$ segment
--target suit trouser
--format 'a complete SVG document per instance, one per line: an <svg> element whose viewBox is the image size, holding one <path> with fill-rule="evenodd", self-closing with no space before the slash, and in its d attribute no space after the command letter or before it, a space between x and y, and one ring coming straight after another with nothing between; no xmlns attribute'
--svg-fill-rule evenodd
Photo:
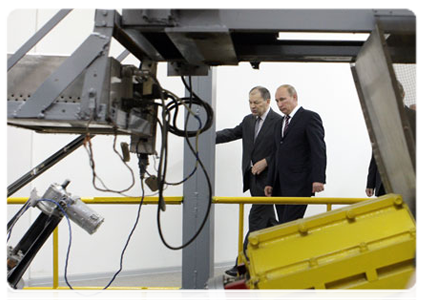
<svg viewBox="0 0 423 300"><path fill-rule="evenodd" d="M248 243L248 237L251 232L263 229L277 224L277 222L274 210L274 206L270 204L253 204L250 210L249 217L249 230L246 235L244 239L243 249L245 254ZM257 196L261 197L264 196L264 184L257 180L257 176L249 172L249 184L251 196Z"/></svg>
<svg viewBox="0 0 423 300"><path fill-rule="evenodd" d="M285 205L275 205L278 217L279 223L280 224L281 224L296 220L304 217L305 212L307 207L307 205L287 205L283 204Z"/></svg>
<svg viewBox="0 0 423 300"><path fill-rule="evenodd" d="M275 206L278 218L278 224L282 224L296 220L304 217L305 212L308 205L295 205L283 204L279 204ZM300 192L299 194L295 195L290 194L289 196L296 197L310 197L313 195L311 189L310 189L309 193L305 192ZM284 197L288 195L283 195L277 186L273 190L273 195L277 197ZM278 174L275 181L277 182L279 181Z"/></svg>

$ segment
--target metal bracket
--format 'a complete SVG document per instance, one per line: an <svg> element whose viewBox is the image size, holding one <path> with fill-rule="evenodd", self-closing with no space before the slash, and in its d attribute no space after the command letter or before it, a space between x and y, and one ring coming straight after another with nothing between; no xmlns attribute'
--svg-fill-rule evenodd
<svg viewBox="0 0 423 300"><path fill-rule="evenodd" d="M136 134L131 135L131 140L130 151L134 153L150 154L154 154L155 150L155 139L157 123L156 121L157 115L157 107L151 105L149 114L142 111L140 115L132 114L129 121L129 125L133 132L144 133L144 137ZM157 74L157 63L148 59L144 59L141 66L140 75L147 74L154 76ZM148 76L143 83L143 95L153 94L154 79L150 76Z"/></svg>
<svg viewBox="0 0 423 300"><path fill-rule="evenodd" d="M210 68L209 66L204 64L196 65L187 64L186 62L168 62L168 76L207 76L209 72Z"/></svg>
<svg viewBox="0 0 423 300"><path fill-rule="evenodd" d="M80 107L79 116L81 119L94 118L100 113L100 101L107 69L108 61L109 46L113 29L108 29L108 35L100 37L108 41L102 47L101 55L95 58L91 65L87 68L85 76L84 81L81 97L81 103Z"/></svg>
<svg viewBox="0 0 423 300"><path fill-rule="evenodd" d="M97 9L95 12L95 28L110 27L108 28L113 27L115 26L115 22L118 14L115 10L105 10Z"/></svg>
<svg viewBox="0 0 423 300"><path fill-rule="evenodd" d="M166 9L150 9L134 10L128 9L122 11L122 15L125 22L124 26L128 26L136 24L143 26L174 26L175 22L174 10Z"/></svg>

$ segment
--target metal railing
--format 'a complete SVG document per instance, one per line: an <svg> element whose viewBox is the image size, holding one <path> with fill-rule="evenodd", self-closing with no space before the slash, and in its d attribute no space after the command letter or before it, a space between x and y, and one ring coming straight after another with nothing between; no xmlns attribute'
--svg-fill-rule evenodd
<svg viewBox="0 0 423 300"><path fill-rule="evenodd" d="M238 252L239 253L243 252L244 225L244 206L247 204L297 204L326 205L329 212L332 208L332 205L348 205L368 200L370 198L346 198L324 197L223 197L215 196L213 199L213 204L239 204ZM58 228L55 228L53 235L53 282L52 287L31 287L26 289L70 289L66 287L59 286L59 259L58 250L59 246L58 239L59 239ZM84 203L93 205L98 204L140 204L140 197L95 197L93 198L80 198ZM111 287L108 289L119 290L150 290L180 289L177 287ZM183 203L183 196L165 197L166 204L173 205L179 205ZM23 205L29 198L20 198L7 198L7 204L12 205ZM158 204L158 197L144 197L144 205ZM89 289L94 290L103 288L97 287L73 287L74 289L83 290Z"/></svg>
<svg viewBox="0 0 423 300"><path fill-rule="evenodd" d="M244 205L247 204L308 204L322 204L326 205L328 211L332 210L332 205L347 205L352 204L370 199L368 198L327 198L322 197L318 198L312 197L213 197L213 204L239 204L239 220L238 243L238 263L241 263L241 255L239 255L243 252L244 232Z"/></svg>

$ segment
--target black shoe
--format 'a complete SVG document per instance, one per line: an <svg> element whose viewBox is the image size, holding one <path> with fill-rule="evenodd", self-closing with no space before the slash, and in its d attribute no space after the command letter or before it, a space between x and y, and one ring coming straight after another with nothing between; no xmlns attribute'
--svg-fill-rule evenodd
<svg viewBox="0 0 423 300"><path fill-rule="evenodd" d="M232 268L225 271L225 273L229 276L236 277L238 274L237 266L233 266Z"/></svg>

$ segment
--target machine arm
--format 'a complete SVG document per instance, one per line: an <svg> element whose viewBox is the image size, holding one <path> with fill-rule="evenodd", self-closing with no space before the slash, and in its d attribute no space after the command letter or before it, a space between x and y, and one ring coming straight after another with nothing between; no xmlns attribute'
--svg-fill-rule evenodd
<svg viewBox="0 0 423 300"><path fill-rule="evenodd" d="M40 209L41 213L15 247L9 246L8 251L7 264L8 272L7 279L12 288L18 288L23 286L22 277L39 251L58 225L64 216L72 221L91 234L95 232L105 219L92 210L77 197L71 195L65 190L70 181L66 180L62 185L52 184L42 197L38 197L35 189L33 190L29 199L23 208L17 213L17 217L12 219L8 225L8 232L10 235L14 225L23 214L28 209L32 206Z"/></svg>

